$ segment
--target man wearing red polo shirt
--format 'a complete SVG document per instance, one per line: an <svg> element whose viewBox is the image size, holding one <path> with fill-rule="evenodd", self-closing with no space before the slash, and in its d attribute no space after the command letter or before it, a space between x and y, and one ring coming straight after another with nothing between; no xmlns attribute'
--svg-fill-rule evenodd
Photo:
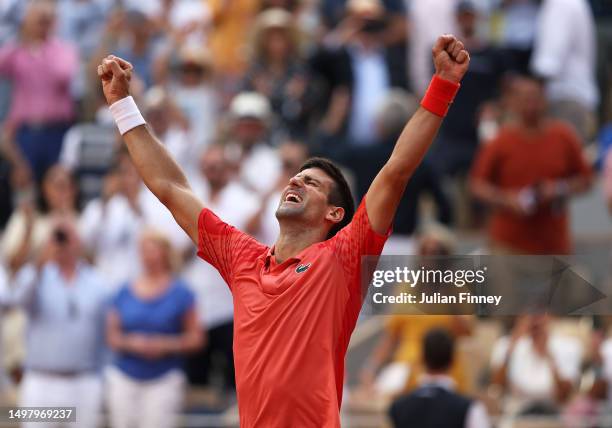
<svg viewBox="0 0 612 428"><path fill-rule="evenodd" d="M232 291L234 303L234 344L237 390L241 427L340 427L339 410L341 404L345 355L366 291L361 289L360 272L361 255L380 255L406 184L431 143L468 67L469 57L461 42L449 34L438 38L433 50L436 73L420 108L406 126L389 160L377 176L355 213L350 191L338 168L328 160L315 158L306 162L284 189L276 215L280 226L280 235L271 249L222 221L195 197L180 168L148 129L129 93L129 84L132 68L130 64L114 56L107 57L97 69L107 101L134 162L146 185L171 212L178 223L198 247L198 255L218 269Z"/></svg>

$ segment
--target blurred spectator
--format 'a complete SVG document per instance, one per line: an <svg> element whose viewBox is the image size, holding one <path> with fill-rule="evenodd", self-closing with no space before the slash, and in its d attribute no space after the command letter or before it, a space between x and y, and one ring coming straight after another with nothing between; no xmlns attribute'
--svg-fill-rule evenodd
<svg viewBox="0 0 612 428"><path fill-rule="evenodd" d="M585 191L590 186L592 172L582 154L580 141L574 131L564 123L546 118L544 89L539 81L532 78L524 77L518 79L514 86L518 112L517 122L504 127L493 141L480 150L472 170L471 189L475 196L493 208L489 230L490 243L495 251L529 254L568 254L572 247L570 236L567 201L572 195Z"/></svg>
<svg viewBox="0 0 612 428"><path fill-rule="evenodd" d="M55 165L46 172L41 186L42 194L42 210L37 209L35 194L32 189L23 191L17 194L18 204L17 208L13 213L2 236L0 243L2 251L10 271L15 272L21 268L24 264L37 258L41 254L44 244L48 239L52 228L53 219L57 217L70 216L76 216L77 212L76 202L77 196L77 186L69 171L59 165Z"/></svg>
<svg viewBox="0 0 612 428"><path fill-rule="evenodd" d="M399 0L382 0L382 6L387 12L386 23L385 28L381 30L383 43L388 47L399 44L403 44L406 40L407 36L407 24L405 14L405 5L403 1ZM321 0L319 10L325 31L329 32L333 30L345 31L355 24L350 17L347 17L346 12L347 8L351 7L349 3L370 3L369 0L364 1L344 0Z"/></svg>
<svg viewBox="0 0 612 428"><path fill-rule="evenodd" d="M78 57L75 48L71 45L54 37L55 5L53 1L43 0L28 3L18 40L6 44L0 48L0 75L12 83L12 95L10 109L4 128L9 145L15 143L16 147L10 150L13 165L22 172L22 176L33 176L36 180L40 180L48 168L57 162L61 148L63 136L75 115L73 98L71 94L71 83L78 69Z"/></svg>
<svg viewBox="0 0 612 428"><path fill-rule="evenodd" d="M96 266L106 279L109 287L114 291L140 273L140 265L138 261L138 237L145 221L140 205L140 199L143 186L140 178L125 149L119 152L115 167L106 177L102 195L87 204L80 218L79 226L87 249L92 256Z"/></svg>
<svg viewBox="0 0 612 428"><path fill-rule="evenodd" d="M506 413L510 415L553 415L558 413L560 408L569 398L580 377L583 352L581 343L576 339L551 332L551 321L549 316L544 314L518 316L510 336L500 338L494 346L491 357L491 364L493 371L493 384L501 386L508 394L504 405Z"/></svg>
<svg viewBox="0 0 612 428"><path fill-rule="evenodd" d="M185 277L196 293L201 323L207 330L208 341L205 347L191 357L188 362L188 374L191 383L211 385L217 372L225 389L235 389L233 353L233 302L231 292L217 270L208 263L203 263L195 256L185 270ZM233 180L233 167L223 146L213 145L208 148L201 158L200 164L202 179L199 183L194 183L194 190L206 206L227 223L241 230L245 230L249 220L259 208L259 200L254 194L237 181Z"/></svg>
<svg viewBox="0 0 612 428"><path fill-rule="evenodd" d="M501 33L499 36L500 44L503 48L512 69L516 72L522 74L527 73L529 69L529 65L537 30L537 22L541 0L501 0L499 7L498 19L493 19L492 24L498 26L497 31L494 28L493 32Z"/></svg>
<svg viewBox="0 0 612 428"><path fill-rule="evenodd" d="M346 45L346 51L352 72L351 107L348 119L348 140L350 144L362 146L374 144L376 140L376 109L380 106L392 87L406 88L407 84L405 67L401 64L395 64L394 59L385 48L383 37L386 26L387 12L379 0L350 0L347 4L347 16L353 23L355 32Z"/></svg>
<svg viewBox="0 0 612 428"><path fill-rule="evenodd" d="M268 101L263 95L252 92L244 92L239 94L233 99L229 108L230 123L231 128L229 138L230 148L234 151L239 163L239 176L244 185L260 194L266 194L277 184L281 169L280 160L277 151L267 144L270 123L272 119L270 105Z"/></svg>
<svg viewBox="0 0 612 428"><path fill-rule="evenodd" d="M458 94L442 125L437 141L429 157L439 172L443 174L453 175L458 174L462 176L468 172L478 145L477 122L478 111L482 104L495 98L499 92L499 85L503 74L507 68L506 61L502 52L490 45L478 33L479 13L473 0L461 0L457 5L455 14L458 31L457 35L470 53L471 65L461 83L461 90Z"/></svg>
<svg viewBox="0 0 612 428"><path fill-rule="evenodd" d="M29 317L27 331L27 351L24 376L21 386L20 406L32 407L76 407L79 427L97 427L102 403L102 385L100 373L104 348L103 331L105 306L107 301L106 286L103 280L84 259L80 239L73 220L66 217L54 222L51 235L35 264L30 264L20 270L15 279L16 286L12 293L11 304L25 308ZM48 426L53 427L62 425L53 423L24 423L24 427Z"/></svg>
<svg viewBox="0 0 612 428"><path fill-rule="evenodd" d="M150 17L137 8L125 9L116 8L108 17L104 31L97 45L97 50L90 60L90 64L98 64L102 58L111 53L120 57L131 63L134 67L135 73L147 89L153 84L153 63L159 49L158 41L155 37L155 27Z"/></svg>
<svg viewBox="0 0 612 428"><path fill-rule="evenodd" d="M77 46L82 58L87 58L96 48L104 29L104 22L112 2L105 0L62 0L57 2L58 26L57 33L61 39L69 41Z"/></svg>
<svg viewBox="0 0 612 428"><path fill-rule="evenodd" d="M176 104L174 94L167 90L159 86L155 86L147 91L144 95L143 106L143 114L148 124L158 139L162 142L173 157L181 166L189 178L195 175L197 170L197 159L202 146L198 146L191 136L188 120Z"/></svg>
<svg viewBox="0 0 612 428"><path fill-rule="evenodd" d="M163 235L151 229L143 233L140 242L140 251L143 274L120 290L114 299L107 320L107 341L117 354L113 365L108 370L108 398L111 426L119 428L126 427L167 428L176 426L178 415L182 409L185 383L183 371L184 355L201 348L203 339L195 307L194 296L184 283L174 276L173 251L169 240Z"/></svg>
<svg viewBox="0 0 612 428"><path fill-rule="evenodd" d="M215 138L220 106L220 100L215 86L216 80L213 61L210 52L198 47L181 47L182 41L175 38L175 41L165 53L159 56L156 62L156 80L158 84L165 86L169 93L173 94L174 101L188 120L193 146L198 148L207 146Z"/></svg>
<svg viewBox="0 0 612 428"><path fill-rule="evenodd" d="M410 50L409 59L411 83L411 90L420 98L425 92L433 74L433 65L431 61L431 47L440 34L456 34L455 8L458 0L410 0L409 17L410 41Z"/></svg>
<svg viewBox="0 0 612 428"><path fill-rule="evenodd" d="M262 196L259 209L249 222L244 230L256 237L258 241L266 245L271 246L275 243L280 231L279 224L275 214L280 202L282 192L291 178L298 173L301 166L309 157L308 147L301 143L293 141L287 141L280 145L278 150L282 166L282 171L276 185L269 193Z"/></svg>
<svg viewBox="0 0 612 428"><path fill-rule="evenodd" d="M447 330L441 329L431 329L423 338L422 357L426 372L421 381L421 386L411 393L401 397L394 401L389 411L393 424L397 428L412 426L416 420L420 427L490 428L491 424L487 411L482 403L461 395L453 391L455 384L452 378L447 375L455 354L455 346L453 338Z"/></svg>
<svg viewBox="0 0 612 428"><path fill-rule="evenodd" d="M604 188L608 206L609 210L612 216L612 150L608 150L607 154L605 158L604 173Z"/></svg>
<svg viewBox="0 0 612 428"><path fill-rule="evenodd" d="M553 116L573 124L584 142L594 136L595 114L599 100L599 95L596 80L596 35L593 15L587 0L544 0L539 15L538 29L531 66L534 72L546 80L548 97ZM563 28L567 30L559 33L559 28Z"/></svg>
<svg viewBox="0 0 612 428"><path fill-rule="evenodd" d="M249 29L258 11L261 0L209 0L208 3L212 13L212 28L210 34L209 44L219 75L226 81L222 92L235 92L235 88L246 68L246 58L245 54Z"/></svg>
<svg viewBox="0 0 612 428"><path fill-rule="evenodd" d="M276 8L264 11L256 18L252 40L251 63L244 79L243 86L244 91L254 91L266 96L270 102L272 109L279 121L280 132L287 132L294 137L304 137L308 129L310 112L313 107L314 98L309 74L301 54L296 24L290 12Z"/></svg>
<svg viewBox="0 0 612 428"><path fill-rule="evenodd" d="M420 378L426 371L421 358L423 351L423 341L428 331L438 328L443 328L449 330L455 337L468 336L471 332L471 323L469 317L445 315L411 315L407 313L396 313L391 316L377 344L360 373L361 386L367 391L375 391L380 394L392 395L414 389L418 384ZM425 257L443 257L453 254L456 246L455 240L451 233L438 227L429 227L419 236L418 255ZM466 390L467 386L466 365L464 359L460 355L456 355L447 371L460 391Z"/></svg>

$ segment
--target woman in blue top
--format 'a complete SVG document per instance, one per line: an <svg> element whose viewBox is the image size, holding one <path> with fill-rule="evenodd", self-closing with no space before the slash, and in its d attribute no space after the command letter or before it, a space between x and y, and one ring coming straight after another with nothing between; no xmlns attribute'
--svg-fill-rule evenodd
<svg viewBox="0 0 612 428"><path fill-rule="evenodd" d="M114 364L108 369L108 400L111 424L115 428L145 427L150 428L168 428L176 426L177 416L181 411L184 392L185 378L182 369L184 354L200 349L203 339L201 327L195 311L194 296L184 283L173 276L173 254L170 242L164 235L148 229L141 235L140 246L142 273L136 280L122 288L115 297L107 321L107 341L116 354Z"/></svg>

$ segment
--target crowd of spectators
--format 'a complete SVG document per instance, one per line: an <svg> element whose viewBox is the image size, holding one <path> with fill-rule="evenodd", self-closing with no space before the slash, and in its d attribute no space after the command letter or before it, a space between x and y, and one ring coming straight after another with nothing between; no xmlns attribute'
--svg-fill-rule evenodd
<svg viewBox="0 0 612 428"><path fill-rule="evenodd" d="M95 68L111 52L134 64L131 91L152 130L184 170L196 193L219 217L272 246L279 230L274 214L282 188L310 155L328 156L342 166L357 199L361 199L423 95L432 74L431 45L441 33L456 33L471 54L471 64L459 93L430 152L415 173L402 200L386 250L390 254L448 255L459 251L454 234L466 229L477 234L490 254L571 254L574 250L569 205L571 197L598 187L612 216L612 95L600 89L612 87L611 62L597 33L612 15L612 7L604 0L6 0L0 3L0 404L19 386L18 403L25 406L78 406L81 427L94 427L104 407L112 427L172 427L183 408L187 385L204 386L231 401L234 387L232 297L218 272L198 258L192 244L162 204L143 185L116 130L103 97ZM563 414L567 421L600 414L607 403L605 381L612 383L612 339L601 338L593 348L550 332L557 318L520 316L492 348L485 385L503 392L498 414ZM455 343L475 334L479 320L463 316L393 316L359 377L359 389L386 395L415 390L391 405L393 422L425 417L422 405L433 397L469 426L490 426L484 405L452 392L452 384L469 391L465 358L453 358ZM588 389L579 382L587 372L594 378ZM419 387L417 373L427 380ZM593 328L589 340L602 332Z"/></svg>

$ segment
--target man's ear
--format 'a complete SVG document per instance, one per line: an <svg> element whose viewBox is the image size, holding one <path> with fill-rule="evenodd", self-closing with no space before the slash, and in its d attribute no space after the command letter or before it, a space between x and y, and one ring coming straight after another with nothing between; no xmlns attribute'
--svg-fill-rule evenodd
<svg viewBox="0 0 612 428"><path fill-rule="evenodd" d="M325 218L327 220L332 222L333 223L339 223L343 220L345 213L345 212L344 208L335 206L331 206Z"/></svg>

